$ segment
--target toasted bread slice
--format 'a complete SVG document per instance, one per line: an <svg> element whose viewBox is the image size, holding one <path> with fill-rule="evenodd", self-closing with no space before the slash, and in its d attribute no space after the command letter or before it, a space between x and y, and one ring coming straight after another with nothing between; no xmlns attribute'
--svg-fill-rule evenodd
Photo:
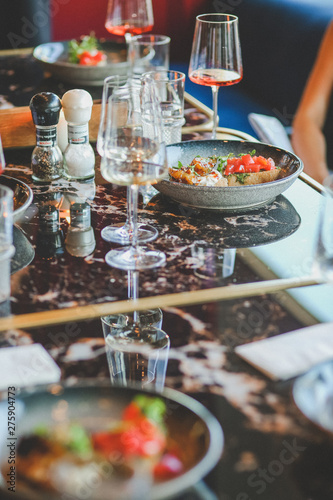
<svg viewBox="0 0 333 500"><path fill-rule="evenodd" d="M254 173L242 174L231 174L227 177L228 181L228 186L233 186L252 185L270 182L275 180L280 177L282 171L278 168L270 170L262 171Z"/></svg>

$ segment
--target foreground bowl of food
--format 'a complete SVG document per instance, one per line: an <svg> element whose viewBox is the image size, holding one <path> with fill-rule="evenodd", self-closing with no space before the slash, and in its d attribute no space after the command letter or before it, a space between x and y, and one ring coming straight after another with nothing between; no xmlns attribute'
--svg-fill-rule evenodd
<svg viewBox="0 0 333 500"><path fill-rule="evenodd" d="M15 407L16 413L15 425L8 424L13 431L13 452L15 456L15 467L11 469L9 441L3 435L1 474L8 482L3 489L7 491L11 478L15 486L15 498L38 500L66 498L83 498L97 500L107 500L114 498L125 500L155 500L169 498L199 481L215 466L221 456L223 445L223 433L217 420L205 407L190 397L173 390L167 390L161 395L140 390L111 387L109 383L87 383L70 387L53 385L46 388L16 395ZM8 409L9 402L5 399L2 410Z"/></svg>
<svg viewBox="0 0 333 500"><path fill-rule="evenodd" d="M50 73L53 77L62 81L78 85L97 86L102 86L105 78L112 75L118 75L126 79L129 68L129 64L127 60L127 49L126 44L110 41L99 41L98 46L105 59L96 64L89 64L80 64L77 62L71 62L70 53L70 49L72 41L64 41L62 42L54 42L42 44L36 47L33 52L34 58L41 64L45 71Z"/></svg>
<svg viewBox="0 0 333 500"><path fill-rule="evenodd" d="M184 205L195 208L235 212L257 209L271 202L280 194L290 187L300 174L303 168L302 162L297 156L290 152L277 147L258 142L223 140L205 140L201 141L191 141L173 144L167 146L169 170L169 178L158 182L154 187L163 194Z"/></svg>

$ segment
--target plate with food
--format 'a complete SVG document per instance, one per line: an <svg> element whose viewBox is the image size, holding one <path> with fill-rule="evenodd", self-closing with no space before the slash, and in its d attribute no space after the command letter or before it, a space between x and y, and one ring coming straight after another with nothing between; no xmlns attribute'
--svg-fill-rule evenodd
<svg viewBox="0 0 333 500"><path fill-rule="evenodd" d="M306 373L296 379L293 388L293 397L297 406L304 415L317 426L333 435L333 361L328 361L313 367Z"/></svg>
<svg viewBox="0 0 333 500"><path fill-rule="evenodd" d="M126 79L128 74L129 64L127 60L127 47L125 43L103 40L99 40L93 35L87 35L79 38L67 41L46 43L39 45L34 49L33 54L34 58L42 65L45 71L50 73L54 77L59 80L79 85L94 86L102 86L105 78L112 75L118 75Z"/></svg>
<svg viewBox="0 0 333 500"><path fill-rule="evenodd" d="M154 187L163 194L184 205L195 208L231 212L241 212L259 208L271 202L280 194L290 187L300 174L303 168L302 162L295 154L277 147L259 142L224 140L205 140L201 141L190 141L168 145L167 150L169 170L168 179L161 180Z"/></svg>
<svg viewBox="0 0 333 500"><path fill-rule="evenodd" d="M33 198L33 193L30 187L22 181L9 176L1 175L0 178L0 184L10 188L14 194L13 200L14 204L14 213L13 211L14 222L21 220L26 210L32 202Z"/></svg>
<svg viewBox="0 0 333 500"><path fill-rule="evenodd" d="M83 498L95 500L109 500L110 496L124 500L151 500L166 499L195 484L207 474L219 461L223 448L223 432L218 421L202 404L190 397L173 390L165 390L162 394L127 388L110 386L110 382L86 382L73 386L55 385L16 394L15 467L10 469L8 439L3 439L1 473L3 478L14 478L16 499L37 500L67 498ZM8 400L0 402L0 410L8 410Z"/></svg>

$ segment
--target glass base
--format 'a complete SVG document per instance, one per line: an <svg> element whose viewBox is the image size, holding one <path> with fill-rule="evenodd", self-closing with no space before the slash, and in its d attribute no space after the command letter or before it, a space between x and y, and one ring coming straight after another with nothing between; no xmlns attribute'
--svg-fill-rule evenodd
<svg viewBox="0 0 333 500"><path fill-rule="evenodd" d="M166 257L164 253L156 250L148 250L147 248L141 247L135 250L133 247L127 247L123 248L118 248L110 251L106 254L105 259L106 263L112 267L124 270L139 270L150 269L161 266L166 262Z"/></svg>
<svg viewBox="0 0 333 500"><path fill-rule="evenodd" d="M121 244L122 245L129 245L132 239L132 235L127 224L121 224L117 224L104 227L101 232L101 236L104 241ZM158 235L158 231L153 227L149 225L142 224L138 226L138 243L154 241Z"/></svg>

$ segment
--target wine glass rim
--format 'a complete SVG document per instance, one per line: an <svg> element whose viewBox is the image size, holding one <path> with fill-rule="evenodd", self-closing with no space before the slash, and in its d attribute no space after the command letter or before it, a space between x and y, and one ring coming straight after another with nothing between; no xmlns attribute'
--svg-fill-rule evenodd
<svg viewBox="0 0 333 500"><path fill-rule="evenodd" d="M142 35L137 35L132 37L131 39L131 43L135 43L142 44L152 43L155 45L162 45L170 43L171 39L170 37L166 35L152 34L140 34Z"/></svg>
<svg viewBox="0 0 333 500"><path fill-rule="evenodd" d="M207 14L200 14L196 16L196 20L198 20L202 22L213 23L230 23L238 21L238 17L234 15L230 14L220 13L209 13ZM218 20L218 18L221 18L221 20ZM222 19L223 17L224 19L223 21ZM211 19L208 18L213 18Z"/></svg>
<svg viewBox="0 0 333 500"><path fill-rule="evenodd" d="M153 71L148 71L144 73L143 72L142 78L143 82L146 79L152 79L153 81L162 82L170 82L174 83L181 82L185 82L186 77L185 73L181 72L177 70L163 70L155 71L151 70Z"/></svg>

